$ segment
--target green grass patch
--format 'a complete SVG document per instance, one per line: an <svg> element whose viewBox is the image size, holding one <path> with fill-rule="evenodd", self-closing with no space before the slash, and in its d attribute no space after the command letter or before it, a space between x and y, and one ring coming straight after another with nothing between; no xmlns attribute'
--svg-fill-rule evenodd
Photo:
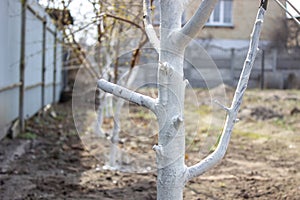
<svg viewBox="0 0 300 200"><path fill-rule="evenodd" d="M34 133L28 132L26 132L21 134L20 133L19 138L24 139L31 139L32 140L37 138L37 135Z"/></svg>
<svg viewBox="0 0 300 200"><path fill-rule="evenodd" d="M150 111L142 109L139 109L133 112L130 112L130 117L135 118L141 118L146 120L150 120L155 119L155 115L150 112Z"/></svg>
<svg viewBox="0 0 300 200"><path fill-rule="evenodd" d="M251 139L258 140L256 139L271 138L268 136L257 133L253 132L243 131L236 129L233 130L233 135L238 135L242 137L245 137Z"/></svg>
<svg viewBox="0 0 300 200"><path fill-rule="evenodd" d="M209 115L212 111L212 107L208 105L202 105L200 106L196 109L195 109L198 114L201 115Z"/></svg>
<svg viewBox="0 0 300 200"><path fill-rule="evenodd" d="M70 136L76 136L77 135L77 131L73 131L75 130L68 132L67 135Z"/></svg>
<svg viewBox="0 0 300 200"><path fill-rule="evenodd" d="M273 125L274 125L282 129L292 131L296 131L294 127L291 126L293 125L291 125L283 118L276 118L272 121Z"/></svg>

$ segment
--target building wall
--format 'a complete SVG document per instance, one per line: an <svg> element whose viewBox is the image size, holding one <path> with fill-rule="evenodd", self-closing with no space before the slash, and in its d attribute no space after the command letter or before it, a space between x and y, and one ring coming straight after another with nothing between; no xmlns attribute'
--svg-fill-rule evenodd
<svg viewBox="0 0 300 200"><path fill-rule="evenodd" d="M203 29L199 35L200 38L205 39L229 39L244 40L248 40L250 35L259 5L259 1L251 0L233 0L233 27L217 27L207 26ZM284 25L285 14L283 9L282 9L273 0L269 2L268 10L266 14L262 32L261 39L270 41L276 35L276 30L280 30ZM199 0L195 0L191 5L189 5L186 11L187 17L188 19L193 14L200 4ZM280 1L284 3L284 0Z"/></svg>
<svg viewBox="0 0 300 200"><path fill-rule="evenodd" d="M205 26L199 34L199 37L192 42L186 50L186 58L194 61L186 66L185 71L185 76L189 79L192 86L199 87L207 87L216 85L221 82L235 87L237 83L246 55L248 48L250 35L252 31L259 5L259 1L249 0L232 0L232 26ZM249 87L260 87L262 76L264 76L264 88L300 88L300 73L299 56L295 53L287 53L287 49L281 48L285 46L287 29L285 11L273 0L269 2L264 22L262 33L260 39L260 49L264 49L264 59L262 59L262 51L259 51L257 56L249 82ZM188 7L186 11L187 20L189 19L198 7L201 0L194 0ZM215 63L210 64L198 56L203 52L202 47ZM212 72L212 69L217 69L216 72ZM286 0L280 0L284 4ZM264 68L264 75L262 73L262 68Z"/></svg>

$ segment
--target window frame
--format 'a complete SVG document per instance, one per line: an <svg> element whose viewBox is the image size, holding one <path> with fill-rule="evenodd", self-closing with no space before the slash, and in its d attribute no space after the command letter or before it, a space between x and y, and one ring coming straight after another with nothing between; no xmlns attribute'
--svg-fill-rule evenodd
<svg viewBox="0 0 300 200"><path fill-rule="evenodd" d="M233 0L221 0L219 1L220 5L219 19L218 21L214 21L214 16L215 8L212 12L208 20L205 25L206 26L210 26L227 27L233 27ZM226 1L230 1L231 3L231 9L230 18L230 22L224 22L225 3L225 1Z"/></svg>

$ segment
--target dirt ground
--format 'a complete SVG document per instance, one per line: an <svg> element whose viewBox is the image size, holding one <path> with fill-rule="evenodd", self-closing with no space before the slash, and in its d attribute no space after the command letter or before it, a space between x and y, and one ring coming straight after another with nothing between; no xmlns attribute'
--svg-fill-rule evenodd
<svg viewBox="0 0 300 200"><path fill-rule="evenodd" d="M125 152L120 165L120 170L108 170L104 167L107 161L108 147L103 139L98 139L93 134L92 122L95 116L86 111L82 111L82 120L90 122L76 125L81 138L79 138L74 124L72 112L72 102L67 102L50 107L44 118L39 115L34 117L27 122L26 132L13 140L6 138L0 142L0 200L24 199L96 199L104 200L111 199L156 199L156 188L155 157L151 148L156 142L156 125L152 115L132 105L128 105L129 114L122 118L122 128L119 147ZM267 91L249 90L246 94L239 116L240 121L236 124L226 156L218 165L203 175L190 181L185 187L184 198L188 200L207 199L300 199L300 91L281 91L271 90ZM216 106L212 104L207 91L197 90L195 94L199 100L197 104L191 96L186 98L186 112L185 116L187 137L187 145L186 162L188 166L196 163L204 156L208 154L211 147L222 129L225 113ZM104 130L108 131L111 127L112 119L105 119ZM229 97L232 93L231 89L226 89Z"/></svg>

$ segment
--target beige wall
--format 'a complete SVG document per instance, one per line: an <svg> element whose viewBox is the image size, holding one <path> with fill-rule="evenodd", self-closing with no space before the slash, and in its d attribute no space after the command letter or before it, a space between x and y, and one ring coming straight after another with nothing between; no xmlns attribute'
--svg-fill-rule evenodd
<svg viewBox="0 0 300 200"><path fill-rule="evenodd" d="M252 30L253 24L255 19L259 4L259 0L233 0L233 27L205 27L198 36L201 38L226 39L235 39L244 40L249 39L250 34ZM280 8L278 4L273 0L269 0L269 4L264 23L263 28L261 39L266 40L273 40L273 38L276 38L276 34L278 30L284 28L283 22L285 18L284 10ZM199 0L195 0L188 8L187 17L191 16L197 8L199 4ZM283 2L286 0L280 0Z"/></svg>

